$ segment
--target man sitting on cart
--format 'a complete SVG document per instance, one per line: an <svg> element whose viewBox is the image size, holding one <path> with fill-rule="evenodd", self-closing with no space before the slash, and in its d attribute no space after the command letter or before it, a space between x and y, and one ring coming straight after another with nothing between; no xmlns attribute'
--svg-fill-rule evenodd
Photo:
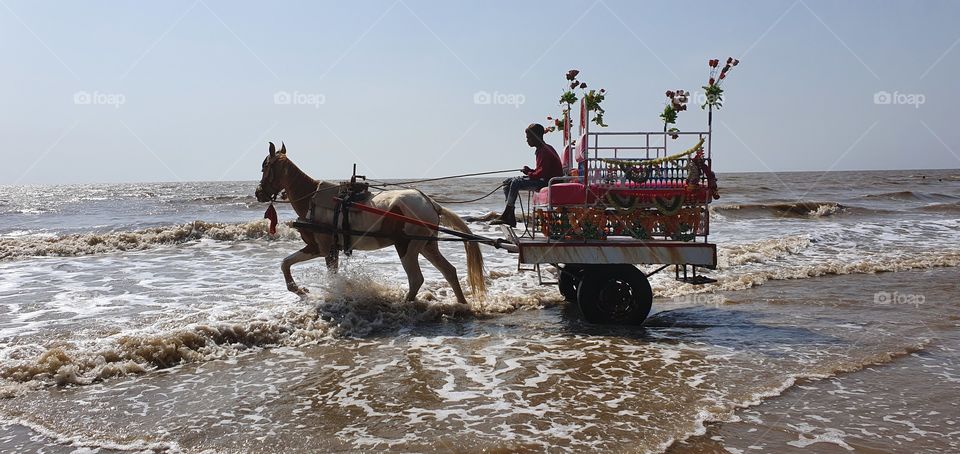
<svg viewBox="0 0 960 454"><path fill-rule="evenodd" d="M547 186L550 178L563 176L563 167L559 156L555 149L543 140L545 129L542 125L534 123L528 126L525 131L527 144L535 149L536 163L536 169L531 169L525 165L522 171L525 176L519 176L506 179L503 187L506 198L506 206L504 211L498 218L491 222L492 225L505 224L516 228L515 203L520 190L538 190Z"/></svg>

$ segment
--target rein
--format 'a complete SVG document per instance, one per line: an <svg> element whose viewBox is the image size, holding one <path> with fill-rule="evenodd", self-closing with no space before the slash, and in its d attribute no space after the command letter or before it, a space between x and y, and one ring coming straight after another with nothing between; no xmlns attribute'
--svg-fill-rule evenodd
<svg viewBox="0 0 960 454"><path fill-rule="evenodd" d="M317 189L303 196L293 200L276 200L279 193L273 195L270 203L295 203L306 199L318 193L326 190L339 188L339 186L323 189L320 188L319 182Z"/></svg>
<svg viewBox="0 0 960 454"><path fill-rule="evenodd" d="M325 189L321 189L322 182L318 182L317 189L305 195L294 200L277 200L277 198L280 193L274 193L271 197L270 202L264 214L264 218L269 220L269 233L272 235L276 234L276 227L278 223L278 216L276 210L273 205L275 203L290 203L290 204L307 199L324 190ZM311 202L311 216L312 218L313 205ZM328 189L338 188L340 186L336 186Z"/></svg>
<svg viewBox="0 0 960 454"><path fill-rule="evenodd" d="M406 185L452 179L467 177L507 173L517 172L522 169L508 169L506 170L490 171L455 175L433 178L400 182L389 182L371 179L366 180L370 181L382 186L398 186L403 187Z"/></svg>

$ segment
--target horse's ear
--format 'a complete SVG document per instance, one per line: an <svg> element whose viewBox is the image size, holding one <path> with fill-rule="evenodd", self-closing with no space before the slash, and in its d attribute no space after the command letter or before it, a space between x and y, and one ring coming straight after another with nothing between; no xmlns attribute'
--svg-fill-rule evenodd
<svg viewBox="0 0 960 454"><path fill-rule="evenodd" d="M275 156L276 152L276 149L274 143L270 142L269 143L269 154L271 157Z"/></svg>
<svg viewBox="0 0 960 454"><path fill-rule="evenodd" d="M279 152L281 154L286 154L286 150L285 145L282 141L281 143L281 148Z"/></svg>

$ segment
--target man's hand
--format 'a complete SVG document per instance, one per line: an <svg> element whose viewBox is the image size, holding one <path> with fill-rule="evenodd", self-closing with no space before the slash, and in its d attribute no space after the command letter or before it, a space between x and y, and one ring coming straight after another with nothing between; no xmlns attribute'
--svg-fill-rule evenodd
<svg viewBox="0 0 960 454"><path fill-rule="evenodd" d="M524 166L522 170L520 171L524 174L527 175L532 172L532 168L531 170L528 166Z"/></svg>

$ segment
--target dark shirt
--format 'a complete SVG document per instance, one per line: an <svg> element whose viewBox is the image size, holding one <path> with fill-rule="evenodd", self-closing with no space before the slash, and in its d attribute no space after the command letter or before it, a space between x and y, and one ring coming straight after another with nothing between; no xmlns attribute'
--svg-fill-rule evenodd
<svg viewBox="0 0 960 454"><path fill-rule="evenodd" d="M560 157L554 148L548 144L543 144L543 146L537 148L535 153L536 157L536 168L528 174L529 178L535 180L542 180L546 182L551 178L556 177L563 176L563 168Z"/></svg>

